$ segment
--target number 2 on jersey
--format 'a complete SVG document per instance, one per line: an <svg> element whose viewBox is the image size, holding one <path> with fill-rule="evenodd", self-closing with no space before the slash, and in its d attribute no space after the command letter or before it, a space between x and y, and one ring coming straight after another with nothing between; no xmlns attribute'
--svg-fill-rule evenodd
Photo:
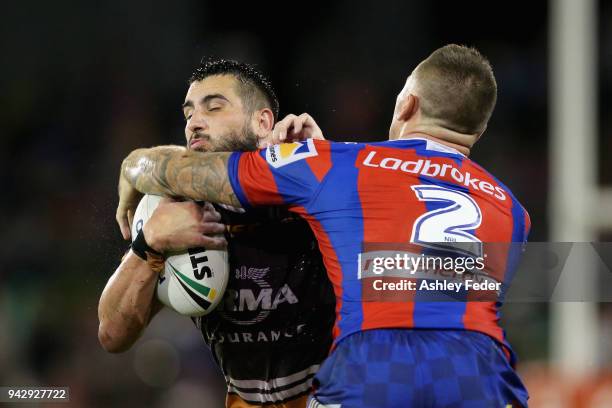
<svg viewBox="0 0 612 408"><path fill-rule="evenodd" d="M477 257L482 256L482 242L470 232L480 226L483 214L477 204L468 194L447 188L433 185L417 185L411 187L420 201L442 204L442 207L426 212L414 221L411 238L411 242L434 248L447 250Z"/></svg>

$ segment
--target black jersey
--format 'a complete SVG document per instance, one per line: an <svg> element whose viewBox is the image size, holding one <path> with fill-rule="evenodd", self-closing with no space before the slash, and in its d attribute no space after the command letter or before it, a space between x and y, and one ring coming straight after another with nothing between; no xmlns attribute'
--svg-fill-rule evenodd
<svg viewBox="0 0 612 408"><path fill-rule="evenodd" d="M256 405L285 402L309 393L313 377L321 363L328 355L332 342L332 330L334 322L335 297L324 267L316 240L307 223L281 208L260 208L241 213L217 206L229 233L228 245L230 276L223 300L211 314L194 320L225 376L228 387L229 401L244 401Z"/></svg>

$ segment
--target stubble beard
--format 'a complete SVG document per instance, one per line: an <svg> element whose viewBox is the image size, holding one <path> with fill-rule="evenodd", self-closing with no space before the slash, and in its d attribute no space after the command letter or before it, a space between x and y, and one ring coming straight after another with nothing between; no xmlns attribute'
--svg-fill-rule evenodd
<svg viewBox="0 0 612 408"><path fill-rule="evenodd" d="M210 145L210 148L198 147L192 150L203 152L221 152L244 151L252 151L257 150L259 138L252 130L249 123L245 123L242 129L238 131L234 130L221 135L218 139L214 140L207 134L202 134L198 136Z"/></svg>

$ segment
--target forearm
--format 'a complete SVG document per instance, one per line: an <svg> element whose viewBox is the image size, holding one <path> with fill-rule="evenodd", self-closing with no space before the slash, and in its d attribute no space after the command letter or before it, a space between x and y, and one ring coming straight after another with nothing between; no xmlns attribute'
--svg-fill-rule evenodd
<svg viewBox="0 0 612 408"><path fill-rule="evenodd" d="M124 161L122 165L122 175L134 188L143 193L183 197L195 200L207 201L228 204L240 208L240 203L234 193L228 178L227 165L228 159L231 153L203 153L189 150L176 146L160 146L148 149L138 149L132 152Z"/></svg>
<svg viewBox="0 0 612 408"><path fill-rule="evenodd" d="M155 298L155 291L158 278L158 274L152 270L147 263L133 253L129 251L107 284L101 296L98 311L100 324L99 329L99 341L108 352L121 352L130 348L148 324L153 314L157 312L157 302Z"/></svg>

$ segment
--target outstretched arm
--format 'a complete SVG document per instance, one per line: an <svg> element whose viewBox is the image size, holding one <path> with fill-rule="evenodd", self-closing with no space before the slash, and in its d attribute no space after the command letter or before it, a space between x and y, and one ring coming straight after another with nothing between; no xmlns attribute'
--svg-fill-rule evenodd
<svg viewBox="0 0 612 408"><path fill-rule="evenodd" d="M197 200L228 204L238 208L242 206L234 193L228 177L227 165L230 152L217 153L206 153L188 150L178 146L160 146L154 148L134 150L122 163L119 185L119 203L116 216L124 237L128 239L130 235L128 217L138 203L138 192L168 196L181 197Z"/></svg>
<svg viewBox="0 0 612 408"><path fill-rule="evenodd" d="M142 193L158 194L168 196L177 196L197 200L228 204L237 207L241 206L234 193L228 178L227 165L228 159L231 153L227 152L219 153L205 153L187 150L176 146L160 146L148 149L138 149L132 152L124 161L122 165L122 173L133 187Z"/></svg>

